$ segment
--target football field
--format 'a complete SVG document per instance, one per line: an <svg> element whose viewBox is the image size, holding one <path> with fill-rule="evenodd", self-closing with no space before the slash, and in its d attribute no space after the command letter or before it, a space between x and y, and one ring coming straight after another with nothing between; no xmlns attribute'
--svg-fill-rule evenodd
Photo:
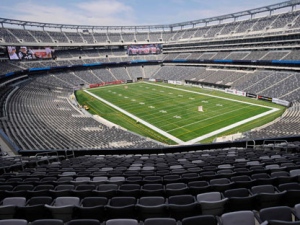
<svg viewBox="0 0 300 225"><path fill-rule="evenodd" d="M135 83L101 87L84 91L101 102L106 104L131 118L136 121L155 131L179 144L192 144L239 126L261 118L280 110L277 108L263 105L256 101L255 103L246 101L233 99L228 97L222 97L207 93L203 93L199 90L182 88L181 86L167 85L155 83ZM198 106L202 106L203 112L198 111Z"/></svg>

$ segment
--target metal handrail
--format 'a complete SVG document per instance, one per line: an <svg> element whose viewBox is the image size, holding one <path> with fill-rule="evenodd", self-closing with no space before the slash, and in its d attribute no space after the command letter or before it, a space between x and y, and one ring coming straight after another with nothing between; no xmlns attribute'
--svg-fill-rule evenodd
<svg viewBox="0 0 300 225"><path fill-rule="evenodd" d="M254 150L256 148L256 144L255 140L247 140L246 143L246 148L248 148L252 147ZM252 143L252 144L249 143L253 142Z"/></svg>
<svg viewBox="0 0 300 225"><path fill-rule="evenodd" d="M46 151L48 152L37 153L35 156L36 160L36 164L37 166L39 165L38 162L38 160L39 162L38 157L46 156L46 160L48 161L48 164L50 164L50 160L51 154L56 154L56 156L57 162L61 161L59 160L59 156L57 151Z"/></svg>
<svg viewBox="0 0 300 225"><path fill-rule="evenodd" d="M65 156L67 160L69 157L75 158L75 154L74 150L65 150ZM71 152L71 154L68 154L68 152Z"/></svg>
<svg viewBox="0 0 300 225"><path fill-rule="evenodd" d="M263 145L264 149L266 147L272 147L274 151L276 147L278 147L280 146L277 144L281 143L283 143L285 144L279 147L286 148L285 149L285 152L287 152L288 148L288 142L285 140L265 140L263 141ZM272 144L272 146L269 145Z"/></svg>

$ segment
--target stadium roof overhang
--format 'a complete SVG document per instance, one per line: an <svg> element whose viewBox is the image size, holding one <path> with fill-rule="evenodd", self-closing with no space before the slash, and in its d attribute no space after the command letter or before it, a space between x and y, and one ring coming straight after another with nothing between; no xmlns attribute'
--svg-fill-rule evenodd
<svg viewBox="0 0 300 225"><path fill-rule="evenodd" d="M300 4L300 0L290 0L284 2L263 7L252 9L230 14L208 18L190 21L178 23L163 25L154 25L132 26L102 26L82 25L60 24L49 23L35 22L18 20L12 19L0 18L0 22L3 26L3 24L17 25L25 27L28 26L34 27L49 28L61 29L90 30L108 30L112 31L116 30L120 31L133 30L172 30L178 28L182 28L188 26L194 26L198 24L206 24L217 21L221 22L228 19L234 19L246 16L252 16L259 13L270 12L284 8L290 8L290 6L293 10L295 6Z"/></svg>

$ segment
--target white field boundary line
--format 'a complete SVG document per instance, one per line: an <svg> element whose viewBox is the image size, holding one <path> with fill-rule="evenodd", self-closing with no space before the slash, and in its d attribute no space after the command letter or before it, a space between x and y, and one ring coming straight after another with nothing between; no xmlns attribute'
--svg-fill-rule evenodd
<svg viewBox="0 0 300 225"><path fill-rule="evenodd" d="M280 109L274 108L271 110L266 112L244 120L238 122L222 128L214 131L205 135L199 137L186 142L184 143L187 145L194 144L200 141L214 136L223 132L231 129L244 124L252 121L265 116L273 113L279 110Z"/></svg>
<svg viewBox="0 0 300 225"><path fill-rule="evenodd" d="M83 91L85 92L99 100L110 106L124 114L139 122L153 130L168 138L172 140L178 144L183 144L185 143L181 140L166 132L145 121L128 112L104 99L86 90Z"/></svg>

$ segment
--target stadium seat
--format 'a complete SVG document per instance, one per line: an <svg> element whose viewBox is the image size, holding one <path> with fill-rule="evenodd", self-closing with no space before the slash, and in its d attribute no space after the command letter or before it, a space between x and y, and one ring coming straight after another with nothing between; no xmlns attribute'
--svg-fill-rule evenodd
<svg viewBox="0 0 300 225"><path fill-rule="evenodd" d="M186 184L184 183L170 183L165 185L165 192L167 196L178 195L180 195L189 194L189 190Z"/></svg>
<svg viewBox="0 0 300 225"><path fill-rule="evenodd" d="M99 225L101 224L98 220L94 219L75 219L77 220L72 220L66 223L66 225Z"/></svg>
<svg viewBox="0 0 300 225"><path fill-rule="evenodd" d="M175 219L171 218L149 218L144 221L144 225L177 225L177 223Z"/></svg>
<svg viewBox="0 0 300 225"><path fill-rule="evenodd" d="M122 196L132 196L138 198L140 196L140 192L141 186L138 184L122 184L121 186L120 184L118 191L117 190L117 195Z"/></svg>
<svg viewBox="0 0 300 225"><path fill-rule="evenodd" d="M72 219L73 211L73 210L75 206L79 206L80 202L80 199L77 197L59 197L55 199L51 205L45 205L45 206L51 214L53 219L59 219L64 221L65 222L66 222Z"/></svg>
<svg viewBox="0 0 300 225"><path fill-rule="evenodd" d="M254 225L256 224L255 221L254 213L251 211L239 211L235 212L232 212L223 214L221 217L221 223L224 225L238 225L242 224L247 225Z"/></svg>
<svg viewBox="0 0 300 225"><path fill-rule="evenodd" d="M7 197L9 198L4 198L1 203L0 208L0 219L13 219L16 213L16 207L19 206L25 206L26 202L26 198L22 197Z"/></svg>
<svg viewBox="0 0 300 225"><path fill-rule="evenodd" d="M104 197L110 198L116 195L118 189L118 185L116 184L100 184L97 188L97 189L93 191L93 193L95 196Z"/></svg>
<svg viewBox="0 0 300 225"><path fill-rule="evenodd" d="M19 219L7 219L5 220L0 220L0 225L26 225L29 223L25 220Z"/></svg>
<svg viewBox="0 0 300 225"><path fill-rule="evenodd" d="M252 188L250 187L255 186L256 182L256 181L251 179L250 176L246 175L241 175L239 176L235 176L230 178L233 183L234 181L234 186L237 188Z"/></svg>
<svg viewBox="0 0 300 225"><path fill-rule="evenodd" d="M212 190L210 185L209 185L207 181L192 181L188 183L189 191L190 189L191 194L195 195L211 191Z"/></svg>
<svg viewBox="0 0 300 225"><path fill-rule="evenodd" d="M202 215L198 216L183 218L182 221L182 225L217 225L218 223L218 221L215 216L211 215Z"/></svg>
<svg viewBox="0 0 300 225"><path fill-rule="evenodd" d="M164 196L165 194L165 190L164 185L160 184L150 183L148 184L144 184L141 188L141 196Z"/></svg>
<svg viewBox="0 0 300 225"><path fill-rule="evenodd" d="M194 196L190 195L177 195L173 196L170 196L168 199L168 207L171 217L176 219L177 220L181 220L186 217L189 217L197 215L200 210L196 201L195 200Z"/></svg>
<svg viewBox="0 0 300 225"><path fill-rule="evenodd" d="M105 210L105 206L108 202L108 199L104 197L87 197L83 199L82 199L80 203L80 206L75 206L73 213L73 218L80 219L96 219L100 221L103 221L105 218L106 214Z"/></svg>
<svg viewBox="0 0 300 225"><path fill-rule="evenodd" d="M286 195L286 191L280 192L274 186L270 185L258 185L260 186L255 186L250 189L251 193L254 195L256 195L257 204L256 205L256 209L259 210L263 208L278 206L280 206L282 203Z"/></svg>
<svg viewBox="0 0 300 225"><path fill-rule="evenodd" d="M38 197L33 197L31 198L27 201L25 206L18 206L17 208L16 217L19 218L24 219L30 222L40 219L46 219L48 215L48 213L44 205L46 204L50 205L52 202L52 198L48 196L49 197L43 196L36 196Z"/></svg>
<svg viewBox="0 0 300 225"><path fill-rule="evenodd" d="M31 225L64 225L64 222L62 220L56 219L39 219L41 220L36 220L31 223Z"/></svg>
<svg viewBox="0 0 300 225"><path fill-rule="evenodd" d="M203 215L213 215L218 216L222 215L225 210L225 205L228 200L227 198L222 199L221 196L220 192L209 192L207 193L198 194L197 197L197 201L199 202L201 209Z"/></svg>
<svg viewBox="0 0 300 225"><path fill-rule="evenodd" d="M260 210L257 217L259 222L262 223L268 222L268 223L272 220L280 221L291 222L293 221L293 214L291 208L284 206L277 206L279 207L264 208Z"/></svg>
<svg viewBox="0 0 300 225"><path fill-rule="evenodd" d="M106 225L138 225L138 221L134 219L113 219L106 221Z"/></svg>
<svg viewBox="0 0 300 225"><path fill-rule="evenodd" d="M219 179L214 179L210 180L210 182L211 190L217 192L224 192L226 190L233 188L235 184L232 182L227 178L217 178Z"/></svg>
<svg viewBox="0 0 300 225"><path fill-rule="evenodd" d="M119 196L121 197L115 197L111 198L106 206L107 215L109 219L122 218L135 218L135 206L137 202L136 198L134 197L123 197Z"/></svg>
<svg viewBox="0 0 300 225"><path fill-rule="evenodd" d="M141 197L138 201L136 205L137 213L138 211L138 216L140 220L144 220L148 218L153 218L158 217L156 218L163 217L168 217L167 206L165 198L163 197L150 196L148 197Z"/></svg>
<svg viewBox="0 0 300 225"><path fill-rule="evenodd" d="M30 190L26 191L28 192L28 196L32 197L39 196L49 196L51 195L49 190L53 190L54 189L54 185L48 184L45 184L41 185L36 185L32 191Z"/></svg>

